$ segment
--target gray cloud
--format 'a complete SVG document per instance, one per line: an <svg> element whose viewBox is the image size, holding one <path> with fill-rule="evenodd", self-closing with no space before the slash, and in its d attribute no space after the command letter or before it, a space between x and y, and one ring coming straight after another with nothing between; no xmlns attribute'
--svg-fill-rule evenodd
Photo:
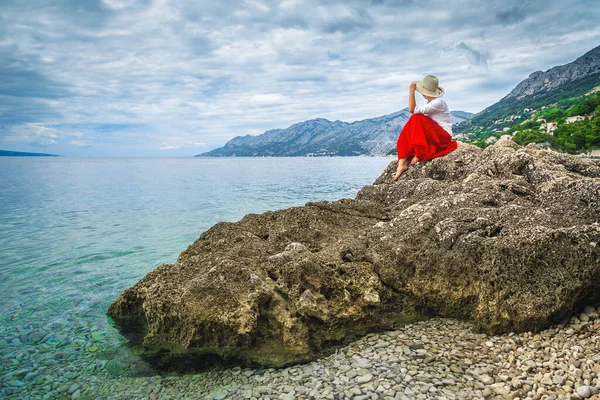
<svg viewBox="0 0 600 400"><path fill-rule="evenodd" d="M368 11L363 9L350 9L350 14L338 18L334 17L324 25L323 30L328 33L335 33L339 32L343 33L347 33L369 29L373 26L373 21Z"/></svg>
<svg viewBox="0 0 600 400"><path fill-rule="evenodd" d="M256 134L307 119L320 117L350 121L391 113L405 107L407 84L431 72L440 78L451 108L478 111L500 99L531 72L570 62L600 41L600 28L595 24L600 14L592 1L550 0L539 10L520 3L433 0L426 5L414 1L364 0L235 0L225 3L208 0L167 0L159 2L135 0L67 1L58 2L6 0L0 6L0 148L28 151L28 146L47 145L56 153L76 155L191 155L219 146L236 135Z"/></svg>
<svg viewBox="0 0 600 400"><path fill-rule="evenodd" d="M523 21L526 17L526 5L521 4L519 5L515 5L511 7L500 10L497 11L495 17L497 21L505 25L509 25L517 23Z"/></svg>
<svg viewBox="0 0 600 400"><path fill-rule="evenodd" d="M35 70L34 65L42 62L36 57L23 57L19 58L16 54L16 49L0 49L0 58L4 60L0 67L0 76L5 77L10 77L10 79L2 79L0 82L0 95L15 97L24 97L50 99L55 99L70 96L69 85L56 81L40 72Z"/></svg>
<svg viewBox="0 0 600 400"><path fill-rule="evenodd" d="M489 62L491 58L491 54L487 52L473 49L472 47L461 41L457 47L462 50L465 50L468 55L471 62L475 65L481 66L487 68Z"/></svg>

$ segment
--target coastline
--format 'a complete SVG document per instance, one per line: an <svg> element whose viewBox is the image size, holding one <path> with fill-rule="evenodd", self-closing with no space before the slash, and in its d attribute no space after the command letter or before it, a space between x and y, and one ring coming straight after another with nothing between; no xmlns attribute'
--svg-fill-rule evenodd
<svg viewBox="0 0 600 400"><path fill-rule="evenodd" d="M276 398L280 399L313 398L366 400L371 399L427 399L431 398L466 399L494 398L559 399L599 398L600 382L600 309L586 307L585 311L565 324L557 325L536 334L530 332L492 336L475 333L470 323L452 319L436 318L404 326L397 330L370 334L337 350L334 354L307 364L276 370L258 370L234 368L213 375L218 382L236 382L239 386L202 393L206 399L243 399Z"/></svg>
<svg viewBox="0 0 600 400"><path fill-rule="evenodd" d="M241 382L234 388L213 390L202 394L206 399L252 399L265 398L292 399L299 398L364 400L369 399L424 399L435 398L454 399L506 398L547 399L575 399L591 397L600 391L600 310L589 307L577 317L572 317L568 324L555 326L536 334L529 332L516 335L512 333L496 336L475 333L470 323L452 319L436 318L404 326L398 330L370 334L340 349L330 356L307 364L278 370L258 370L234 368L215 376L221 382Z"/></svg>
<svg viewBox="0 0 600 400"><path fill-rule="evenodd" d="M182 392L211 399L308 398L349 399L506 398L553 399L591 397L600 387L600 318L596 309L588 306L581 314L582 299L597 306L594 287L579 294L566 294L560 282L551 280L557 272L562 280L596 264L597 258L576 259L576 254L595 254L597 222L589 226L597 217L597 211L564 219L564 210L570 210L574 192L562 197L552 190L552 207L536 210L551 190L536 191L552 175L551 185L560 178L592 183L598 173L596 166L530 146L524 149L511 142L504 141L484 151L468 146L413 170L398 184L389 183L392 162L373 184L362 189L354 201L379 200L383 206L401 204L387 220L372 211L364 218L371 251L378 257L378 279L386 279L376 300L394 298L384 292L394 281L388 277L386 267L411 291L423 294L432 287L419 287L420 282L439 282L429 303L421 297L418 304L431 304L431 320L380 333L397 325L375 325L385 313L364 318L372 333L341 348L331 345L331 356L310 358L316 361L281 369L268 367L291 364L275 357L261 369L234 368L209 375L212 389L200 387L196 380L191 391L181 388ZM183 315L177 307L180 297L170 292L159 300L145 298L151 287L164 286L200 291L235 292L252 299L245 284L226 286L230 282L246 282L248 270L232 271L231 265L252 265L252 259L273 259L273 269L283 266L271 281L283 282L276 289L295 287L293 271L312 265L325 265L328 260L353 261L342 246L320 246L322 237L343 238L347 225L362 233L360 222L322 218L324 206L309 204L305 207L278 211L277 218L265 219L265 214L247 216L234 225L216 225L178 258L177 266L165 265L154 271L151 279L140 281L112 304L108 314L119 322L142 314L136 309L157 310L163 305L175 304L169 313ZM426 246L400 247L406 235L425 235L437 222L460 218L479 221L487 215L486 226L502 226L502 238L495 229L468 236L473 248L479 244L487 245L488 253L461 258L458 247L455 259L448 261L458 269L444 269L444 263L422 258L423 279L415 283L416 258L409 264L383 258L401 247L408 258ZM344 297L321 297L320 308L308 308L309 316L319 316L336 330L341 328L330 320L347 309L371 306L369 282L354 290L354 282L366 282L362 275L333 279L329 270L311 269L311 282L328 282L328 289L339 287L359 293L355 298L364 302L351 303ZM536 257L517 263L509 257L502 261L504 272L490 276L484 267L496 264L498 253L489 249L509 250L519 258L551 247L570 259ZM217 312L225 310L220 296L213 296L196 308L191 307L185 318L210 321ZM220 273L224 278L199 281L198 287L187 287L188 270L199 271L198 265L213 265L214 253L227 261L212 267L208 273ZM309 229L278 241L278 234L306 220L323 222L311 227L320 233L315 241ZM575 236L566 243L539 236L537 232L565 232L565 226L591 236ZM313 293L296 289L288 298L300 304L296 310L306 311L304 300ZM350 200L328 205L338 219L352 204ZM457 312L462 303L443 289L459 293L469 300L466 312ZM204 338L229 337L214 328L221 322L216 320ZM297 324L313 333L320 329L308 317ZM145 311L149 324L167 317L159 312ZM557 165L577 165L559 174L546 175ZM421 222L414 231L397 229L412 220ZM257 329L256 335L279 338L278 332ZM383 304L380 309L406 312L406 308ZM541 330L576 313L569 323ZM266 314L287 321L289 307L279 314ZM454 238L458 229L464 229L465 236L473 232L473 225L453 229ZM166 357L153 364L158 368L170 367ZM528 218L533 213L552 216L553 220ZM593 272L580 285L596 285ZM349 241L353 254L361 255L361 247ZM510 183L530 190L505 191ZM246 244L239 232L254 232ZM304 242L319 249L319 254L309 253ZM438 208L433 193L447 201ZM315 332L307 343L322 343ZM434 235L434 249L445 238ZM573 242L583 246L581 253L573 251ZM273 341L273 346L283 350L287 344ZM481 282L481 286L464 288L473 281ZM440 307L439 297L452 299ZM227 321L232 325L238 318L236 313ZM167 329L162 325L153 327L158 333ZM250 271L258 277L263 271L257 268ZM459 317L466 323L440 317ZM542 193L524 199L524 193ZM255 253L243 253L254 244ZM500 297L496 284L507 294ZM560 272L565 265L572 265L572 269ZM409 195L413 205L403 204ZM498 199L490 205L488 195ZM213 306L213 314L202 313ZM505 211L498 219L497 208ZM478 304L469 309L478 295ZM265 294L273 288L265 284ZM343 326L347 333L355 328ZM473 271L483 273L482 280ZM477 334L474 329L491 334ZM252 309L246 302L243 310Z"/></svg>
<svg viewBox="0 0 600 400"><path fill-rule="evenodd" d="M536 334L530 332L492 336L474 332L470 323L447 318L435 318L403 326L397 330L370 334L339 349L331 355L305 364L276 370L244 368L215 369L195 374L117 377L108 382L78 382L75 392L68 392L74 386L65 385L65 395L74 398L101 398L109 394L115 398L127 398L132 395L145 399L281 399L351 399L355 400L378 399L519 399L599 399L600 379L600 308L586 307L584 312L571 318L568 323L554 326ZM135 389L135 393L127 392L127 387ZM35 390L29 394L34 397L39 393Z"/></svg>

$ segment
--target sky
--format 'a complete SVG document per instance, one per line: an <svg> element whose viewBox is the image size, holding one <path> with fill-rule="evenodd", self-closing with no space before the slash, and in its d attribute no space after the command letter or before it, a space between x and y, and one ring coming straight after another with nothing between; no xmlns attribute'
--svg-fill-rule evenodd
<svg viewBox="0 0 600 400"><path fill-rule="evenodd" d="M266 0L4 0L0 1L0 149L50 153L68 156L131 156L174 157L191 156L222 146L235 136L259 133L317 117L350 122L392 113L407 107L408 85L428 74L437 75L451 110L478 112L498 101L532 72L568 63L600 44L600 8L595 0L498 1L464 0L341 0L337 1L297 0L270 1Z"/></svg>

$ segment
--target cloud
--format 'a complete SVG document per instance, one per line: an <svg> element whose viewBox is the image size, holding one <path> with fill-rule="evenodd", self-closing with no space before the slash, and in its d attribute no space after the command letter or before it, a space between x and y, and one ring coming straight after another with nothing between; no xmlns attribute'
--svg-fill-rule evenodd
<svg viewBox="0 0 600 400"><path fill-rule="evenodd" d="M68 145L75 146L80 148L84 148L97 147L96 144L91 143L83 141L75 140L73 140L68 142Z"/></svg>
<svg viewBox="0 0 600 400"><path fill-rule="evenodd" d="M334 7L320 7L316 10L324 15L322 29L328 33L345 33L345 34L357 31L362 31L371 28L373 25L372 17L367 9L355 8L351 8L341 5L337 5Z"/></svg>
<svg viewBox="0 0 600 400"><path fill-rule="evenodd" d="M42 138L40 139L34 140L29 142L28 144L32 146L39 147L49 147L49 146L57 144L56 140L48 138Z"/></svg>
<svg viewBox="0 0 600 400"><path fill-rule="evenodd" d="M234 136L260 133L314 117L352 121L391 113L407 106L406 91L410 82L432 72L440 78L451 108L477 112L501 98L530 73L572 61L600 41L600 11L592 0L548 0L538 10L526 3L466 0L421 2L390 0L284 0L233 0L226 3L209 0L107 0L99 2L68 0L50 5L41 0L22 1L6 0L0 6L0 144L50 146L60 154L188 155L220 146ZM76 144L95 144L87 148Z"/></svg>
<svg viewBox="0 0 600 400"><path fill-rule="evenodd" d="M60 136L60 132L54 129L43 126L39 124L31 123L25 123L27 124L12 127L9 135L4 137L4 140L15 142L25 142L33 146L40 147L46 147L57 144L57 140Z"/></svg>
<svg viewBox="0 0 600 400"><path fill-rule="evenodd" d="M166 143L161 143L159 150L177 150L189 148L195 149L204 147L208 144L201 142L197 142L191 141L181 137L174 137L170 138L170 142Z"/></svg>
<svg viewBox="0 0 600 400"><path fill-rule="evenodd" d="M517 23L523 21L526 17L526 12L525 7L527 6L522 4L520 5L516 5L497 11L495 16L496 20L504 25L509 25Z"/></svg>
<svg viewBox="0 0 600 400"><path fill-rule="evenodd" d="M108 7L114 10L121 10L132 6L136 4L138 0L102 0L102 3Z"/></svg>
<svg viewBox="0 0 600 400"><path fill-rule="evenodd" d="M470 60L472 64L486 68L488 67L488 63L491 58L491 54L487 52L483 51L479 51L474 49L470 46L463 42L461 42L457 47L462 50L466 51Z"/></svg>

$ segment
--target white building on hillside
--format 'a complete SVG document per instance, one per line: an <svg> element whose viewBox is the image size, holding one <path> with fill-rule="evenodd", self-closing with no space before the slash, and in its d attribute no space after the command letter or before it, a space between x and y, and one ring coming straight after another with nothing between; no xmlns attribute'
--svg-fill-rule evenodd
<svg viewBox="0 0 600 400"><path fill-rule="evenodd" d="M567 116L566 121L567 124L579 121L583 121L585 120L585 116L579 116L580 115L576 116L568 117Z"/></svg>
<svg viewBox="0 0 600 400"><path fill-rule="evenodd" d="M558 123L556 122L550 122L546 124L546 132L550 134L554 134L553 133L557 128Z"/></svg>

